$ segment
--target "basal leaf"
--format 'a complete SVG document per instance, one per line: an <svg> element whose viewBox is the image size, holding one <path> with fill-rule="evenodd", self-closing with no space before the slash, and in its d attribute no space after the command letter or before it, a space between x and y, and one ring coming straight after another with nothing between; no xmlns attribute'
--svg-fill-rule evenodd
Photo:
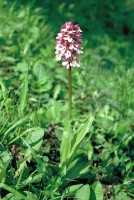
<svg viewBox="0 0 134 200"><path fill-rule="evenodd" d="M82 140L88 132L92 124L93 120L93 116L90 116L87 121L80 126L78 130L74 136L74 137L71 144L71 151L69 157L68 163L72 162L70 161L73 160L74 157L80 144Z"/></svg>
<svg viewBox="0 0 134 200"><path fill-rule="evenodd" d="M71 143L71 131L70 124L71 123L67 122L65 128L65 129L63 133L61 145L60 150L60 160L61 158L60 162L60 165L63 166L67 160L70 153Z"/></svg>

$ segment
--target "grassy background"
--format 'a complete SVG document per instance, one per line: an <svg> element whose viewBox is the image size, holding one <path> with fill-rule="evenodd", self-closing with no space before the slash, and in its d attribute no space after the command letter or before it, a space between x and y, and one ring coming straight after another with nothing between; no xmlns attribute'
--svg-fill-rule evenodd
<svg viewBox="0 0 134 200"><path fill-rule="evenodd" d="M67 199L66 188L71 185L78 183L83 184L92 184L95 180L99 180L103 187L105 199L132 199L134 194L132 184L133 180L133 160L134 154L133 150L134 114L134 44L134 0L107 1L87 0L79 1L75 0L55 1L44 0L20 1L6 0L0 2L0 83L1 87L0 92L0 168L1 172L0 181L13 188L15 192L8 188L2 187L1 192L1 198L4 199L14 198L12 194L16 194L17 199L21 199L16 192L17 191L33 199ZM74 23L79 23L83 33L83 47L84 53L81 57L81 67L78 69L73 69L73 97L72 126L77 127L91 112L95 118L89 134L81 144L78 154L84 164L89 166L89 171L82 175L75 174L75 170L71 172L69 176L72 182L63 184L58 165L60 160L59 151L59 147L63 131L67 110L67 70L55 61L55 38L60 29L62 24L70 20ZM70 198L74 199L75 194L71 194ZM34 153L31 148L35 149ZM33 141L31 144L31 137Z"/></svg>

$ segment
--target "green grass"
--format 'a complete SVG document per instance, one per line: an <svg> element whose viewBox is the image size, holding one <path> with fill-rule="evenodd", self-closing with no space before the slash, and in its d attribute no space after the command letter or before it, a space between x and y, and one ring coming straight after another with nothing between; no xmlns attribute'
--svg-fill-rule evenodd
<svg viewBox="0 0 134 200"><path fill-rule="evenodd" d="M86 0L79 4L75 1L70 2L36 1L27 2L17 1L7 1L0 1L0 106L0 198L4 200L13 199L19 200L24 199L42 200L49 199L66 199L95 200L108 199L122 200L133 199L134 195L133 184L134 179L133 172L133 161L134 155L133 151L134 113L134 63L133 30L132 19L133 1L120 1L119 5L113 4L100 5ZM72 108L72 116L71 125L66 121L68 105L67 70L55 61L55 37L59 31L61 26L64 22L70 20L79 23L83 31L83 48L84 52L81 58L81 67L77 69L72 69L72 85L73 89ZM105 15L105 6L108 6L110 18L108 18L111 23L111 28L107 24L107 19ZM128 35L123 32L123 28L128 24L129 20ZM119 18L116 18L115 8L118 8L118 14ZM89 14L87 5L92 9ZM98 6L102 7L98 15ZM94 120L91 127L92 117L90 116L94 116ZM126 22L122 20L126 14Z"/></svg>

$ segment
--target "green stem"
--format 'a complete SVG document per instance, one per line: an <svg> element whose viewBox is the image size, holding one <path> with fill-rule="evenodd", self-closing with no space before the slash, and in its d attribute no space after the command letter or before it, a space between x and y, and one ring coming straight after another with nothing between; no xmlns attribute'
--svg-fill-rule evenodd
<svg viewBox="0 0 134 200"><path fill-rule="evenodd" d="M71 66L68 70L68 118L69 122L71 118L71 114L72 100L72 81L71 70Z"/></svg>

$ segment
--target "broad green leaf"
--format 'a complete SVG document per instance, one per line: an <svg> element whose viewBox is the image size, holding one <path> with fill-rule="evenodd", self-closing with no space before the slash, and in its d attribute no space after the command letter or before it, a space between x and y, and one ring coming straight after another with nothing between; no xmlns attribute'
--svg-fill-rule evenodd
<svg viewBox="0 0 134 200"><path fill-rule="evenodd" d="M37 131L41 128L37 127L33 127L35 128L30 128L23 132L18 136L11 140L8 144L12 144L13 143L27 134L28 134L29 136L30 132Z"/></svg>
<svg viewBox="0 0 134 200"><path fill-rule="evenodd" d="M15 71L26 72L28 71L28 64L25 62L21 62L23 63L18 63L17 66L14 67L14 69Z"/></svg>
<svg viewBox="0 0 134 200"><path fill-rule="evenodd" d="M90 187L90 200L97 200L96 197L94 190Z"/></svg>
<svg viewBox="0 0 134 200"><path fill-rule="evenodd" d="M76 191L84 184L76 184L78 185L73 185L66 188L65 193L66 196L73 195L75 192L76 194Z"/></svg>
<svg viewBox="0 0 134 200"><path fill-rule="evenodd" d="M94 118L92 117L94 116L90 116L87 121L80 126L78 130L74 136L74 137L71 144L71 151L69 157L68 163L70 163L73 159L77 152L77 150L82 140L88 132L92 124Z"/></svg>
<svg viewBox="0 0 134 200"><path fill-rule="evenodd" d="M1 149L3 150L0 154L0 161L1 159L3 163L5 168L7 167L10 162L11 162L12 158L11 152L10 152L7 150Z"/></svg>
<svg viewBox="0 0 134 200"><path fill-rule="evenodd" d="M92 124L94 118L92 117L94 116L90 116L87 121L88 122L86 122L80 126L80 128L78 130L76 136L77 134L76 142L75 140L76 144L73 145L73 148L75 148L75 146L79 145L77 144L81 144L80 143L85 136L89 130Z"/></svg>
<svg viewBox="0 0 134 200"><path fill-rule="evenodd" d="M39 82L45 81L45 83L48 79L48 75L49 75L46 69L45 65L43 61L40 60L38 61L34 64L33 71Z"/></svg>
<svg viewBox="0 0 134 200"><path fill-rule="evenodd" d="M90 186L87 184L83 186L76 192L75 198L78 200L90 200Z"/></svg>
<svg viewBox="0 0 134 200"><path fill-rule="evenodd" d="M55 100L51 102L53 103L52 104L48 110L47 109L46 116L48 119L53 121L53 123L57 123L61 121L61 112L62 104L59 102Z"/></svg>
<svg viewBox="0 0 134 200"><path fill-rule="evenodd" d="M70 123L67 121L64 132L63 133L62 140L60 148L60 166L63 166L67 160L70 153L71 143L71 130Z"/></svg>
<svg viewBox="0 0 134 200"><path fill-rule="evenodd" d="M95 182L91 185L93 186L91 186L94 191L96 198L96 200L103 200L103 190L100 182L98 181Z"/></svg>
<svg viewBox="0 0 134 200"><path fill-rule="evenodd" d="M126 193L122 191L118 193L114 198L114 200L130 200L130 199Z"/></svg>
<svg viewBox="0 0 134 200"><path fill-rule="evenodd" d="M43 141L44 131L44 129L39 129L41 130L37 130L31 133L31 135L27 137L26 142L30 145L32 149L36 150L36 151L40 149L38 148L40 148Z"/></svg>
<svg viewBox="0 0 134 200"><path fill-rule="evenodd" d="M59 84L57 84L54 89L54 96L53 94L54 98L55 100L59 94L61 89L61 85Z"/></svg>
<svg viewBox="0 0 134 200"><path fill-rule="evenodd" d="M70 163L68 168L67 169L66 179L68 183L69 182L76 178L81 177L81 175L82 175L88 172L89 170L89 162L87 162L83 161L83 160L80 156L79 154L78 157L78 158L71 162L73 163Z"/></svg>
<svg viewBox="0 0 134 200"><path fill-rule="evenodd" d="M60 102L56 101L53 102L52 112L54 116L55 120L56 120L60 121L61 119L61 108L62 106Z"/></svg>
<svg viewBox="0 0 134 200"><path fill-rule="evenodd" d="M93 147L90 141L88 147L88 153L87 151L88 155L88 160L91 160L93 153Z"/></svg>

